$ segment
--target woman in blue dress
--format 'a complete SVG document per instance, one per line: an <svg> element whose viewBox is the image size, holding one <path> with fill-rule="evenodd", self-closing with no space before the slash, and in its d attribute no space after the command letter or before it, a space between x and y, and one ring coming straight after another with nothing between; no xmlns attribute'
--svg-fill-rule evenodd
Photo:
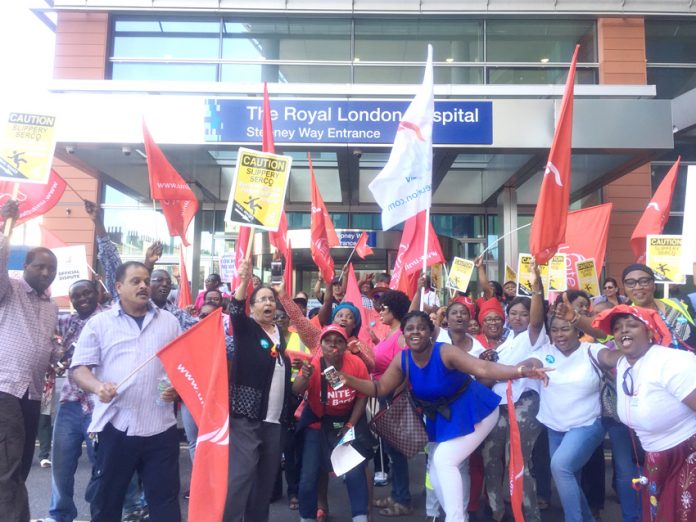
<svg viewBox="0 0 696 522"><path fill-rule="evenodd" d="M434 326L427 314L415 310L403 318L401 326L408 348L399 357L395 357L379 382L359 379L349 375L341 375L345 384L369 396L387 397L404 383L408 363L408 376L414 397L426 412L426 428L430 441L437 443L430 463L430 477L440 503L445 510L447 522L460 522L468 519L463 503L463 489L459 466L482 442L498 421L500 396L470 377L473 375L480 379L499 380L517 379L523 377L547 381L545 370L532 367L533 361L524 361L516 366L508 366L486 361L473 357L449 344L433 342Z"/></svg>

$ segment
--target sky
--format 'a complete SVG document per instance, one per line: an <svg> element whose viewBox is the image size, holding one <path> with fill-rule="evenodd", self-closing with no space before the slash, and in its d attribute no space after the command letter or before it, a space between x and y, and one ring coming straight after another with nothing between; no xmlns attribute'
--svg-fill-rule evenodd
<svg viewBox="0 0 696 522"><path fill-rule="evenodd" d="M16 97L25 98L28 94L44 91L52 76L52 72L55 37L52 31L30 11L30 7L38 7L47 5L41 0L1 0L0 5L0 72L0 97L6 102Z"/></svg>

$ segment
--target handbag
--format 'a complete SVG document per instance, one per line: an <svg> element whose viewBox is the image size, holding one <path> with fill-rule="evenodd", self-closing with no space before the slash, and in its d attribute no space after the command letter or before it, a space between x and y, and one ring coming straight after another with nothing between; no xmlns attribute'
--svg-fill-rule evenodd
<svg viewBox="0 0 696 522"><path fill-rule="evenodd" d="M379 411L371 420L370 427L390 445L409 459L423 450L429 441L422 414L417 408L409 388L406 389L387 402L386 408ZM409 366L406 360L406 375L405 382L409 383ZM402 351L402 365L405 358Z"/></svg>
<svg viewBox="0 0 696 522"><path fill-rule="evenodd" d="M602 417L609 417L621 423L617 411L617 401L616 378L609 372L602 369L588 347L588 353L592 366L599 376L600 382L600 397L601 413Z"/></svg>

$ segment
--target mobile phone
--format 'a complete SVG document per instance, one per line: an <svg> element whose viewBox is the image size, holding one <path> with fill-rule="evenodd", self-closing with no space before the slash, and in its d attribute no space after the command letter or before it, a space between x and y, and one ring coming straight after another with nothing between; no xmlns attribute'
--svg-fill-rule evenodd
<svg viewBox="0 0 696 522"><path fill-rule="evenodd" d="M322 372L328 382L334 390L340 389L344 385L339 376L337 371L334 366L329 366Z"/></svg>
<svg viewBox="0 0 696 522"><path fill-rule="evenodd" d="M283 270L282 261L271 261L271 284L274 285L281 284L283 281Z"/></svg>

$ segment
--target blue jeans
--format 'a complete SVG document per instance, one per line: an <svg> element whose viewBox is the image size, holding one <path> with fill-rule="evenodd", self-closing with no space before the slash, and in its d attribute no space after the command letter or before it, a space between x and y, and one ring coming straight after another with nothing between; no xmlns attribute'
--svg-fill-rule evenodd
<svg viewBox="0 0 696 522"><path fill-rule="evenodd" d="M59 404L54 424L53 436L52 477L52 492L49 513L50 517L59 522L72 522L77 515L77 509L73 500L74 494L74 478L79 459L82 454L82 443L85 442L89 461L92 466L95 462L93 444L88 434L87 429L91 421L91 413L85 414L80 403L75 401Z"/></svg>
<svg viewBox="0 0 696 522"><path fill-rule="evenodd" d="M579 478L580 471L604 438L604 429L600 417L591 425L572 429L567 432L559 432L548 428L549 449L551 458L551 470L562 505L566 522L594 522L594 518L587 503L586 499L580 487Z"/></svg>
<svg viewBox="0 0 696 522"><path fill-rule="evenodd" d="M603 417L603 424L609 436L612 449L616 491L620 501L623 522L639 522L641 518L641 494L632 488L632 479L639 476L639 470L633 459L631 435L628 428L623 424L609 417Z"/></svg>
<svg viewBox="0 0 696 522"><path fill-rule="evenodd" d="M390 460L390 469L392 484L391 496L394 501L405 506L411 506L411 501L408 459L401 453L387 443L383 441L385 450Z"/></svg>
<svg viewBox="0 0 696 522"><path fill-rule="evenodd" d="M319 429L306 428L304 432L304 442L299 489L299 510L301 519L312 520L316 519L317 505L317 486L320 470L322 466L321 433ZM368 512L368 487L365 469L366 462L363 462L343 476L348 492L352 517L367 516Z"/></svg>
<svg viewBox="0 0 696 522"><path fill-rule="evenodd" d="M196 443L198 434L198 428L188 408L182 402L181 407L181 417L185 433L188 443L188 448L191 461L193 462L195 454Z"/></svg>

